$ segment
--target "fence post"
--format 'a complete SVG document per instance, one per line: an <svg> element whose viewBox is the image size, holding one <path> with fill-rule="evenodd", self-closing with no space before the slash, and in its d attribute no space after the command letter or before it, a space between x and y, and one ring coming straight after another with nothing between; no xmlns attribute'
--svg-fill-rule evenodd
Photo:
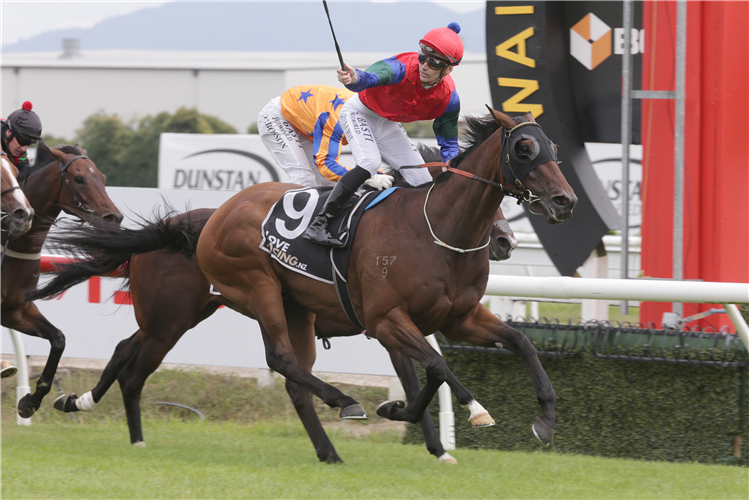
<svg viewBox="0 0 749 500"><path fill-rule="evenodd" d="M8 329L14 344L16 364L18 371L16 375L17 379L17 402L23 397L30 392L29 373L27 360L25 352L25 348L23 340L18 332L12 329ZM31 426L31 418L23 418L16 414L16 420L18 425Z"/></svg>
<svg viewBox="0 0 749 500"><path fill-rule="evenodd" d="M444 382L438 390L439 416L440 440L445 450L455 450L455 435L454 416L452 404L452 395L449 386ZM443 355L434 334L425 337L432 347L441 355Z"/></svg>

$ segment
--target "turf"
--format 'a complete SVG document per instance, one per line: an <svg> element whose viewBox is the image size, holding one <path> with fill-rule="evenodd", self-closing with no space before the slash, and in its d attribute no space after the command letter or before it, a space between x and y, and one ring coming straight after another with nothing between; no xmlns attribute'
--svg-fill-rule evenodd
<svg viewBox="0 0 749 500"><path fill-rule="evenodd" d="M400 444L397 433L373 434L357 438L334 429L330 435L345 464L330 465L319 462L301 425L295 422L245 424L154 419L145 421L145 432L150 436L148 448L131 447L123 422L95 422L78 425L69 421L36 423L29 427L19 427L6 418L2 422L2 498L479 498L712 499L748 498L749 488L746 468L739 467L631 461L567 455L545 451L529 453L470 450L455 450L459 465L441 464L420 446Z"/></svg>

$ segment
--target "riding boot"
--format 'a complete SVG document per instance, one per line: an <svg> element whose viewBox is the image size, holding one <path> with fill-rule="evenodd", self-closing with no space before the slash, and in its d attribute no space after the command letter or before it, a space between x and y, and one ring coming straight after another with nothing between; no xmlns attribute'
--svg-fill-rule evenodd
<svg viewBox="0 0 749 500"><path fill-rule="evenodd" d="M337 248L345 247L345 243L331 233L329 227L330 222L361 184L371 176L367 170L357 166L342 177L336 184L328 198L320 213L316 215L302 236L306 240L315 242L322 245Z"/></svg>

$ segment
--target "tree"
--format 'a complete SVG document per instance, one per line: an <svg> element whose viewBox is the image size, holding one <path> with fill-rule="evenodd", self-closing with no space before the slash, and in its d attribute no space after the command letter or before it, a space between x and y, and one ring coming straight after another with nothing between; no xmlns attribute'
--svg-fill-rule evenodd
<svg viewBox="0 0 749 500"><path fill-rule="evenodd" d="M107 177L107 185L137 187L156 187L158 179L158 162L160 135L164 132L212 134L237 134L236 129L218 118L199 114L196 109L181 108L172 115L167 112L162 112L155 116L149 116L128 125L122 122L116 115L108 116L102 113L95 114L85 120L82 128L77 131L77 139L97 166Z"/></svg>

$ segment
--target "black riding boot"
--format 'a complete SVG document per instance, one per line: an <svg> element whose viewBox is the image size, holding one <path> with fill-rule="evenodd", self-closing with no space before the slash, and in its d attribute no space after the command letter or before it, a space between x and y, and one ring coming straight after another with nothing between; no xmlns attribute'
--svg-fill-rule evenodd
<svg viewBox="0 0 749 500"><path fill-rule="evenodd" d="M346 174L337 182L321 212L316 215L304 233L302 237L307 240L315 242L322 245L337 248L341 248L345 246L345 242L342 242L338 237L331 234L329 227L330 222L344 204L349 200L352 195L364 181L371 177L371 174L363 168L357 166Z"/></svg>

